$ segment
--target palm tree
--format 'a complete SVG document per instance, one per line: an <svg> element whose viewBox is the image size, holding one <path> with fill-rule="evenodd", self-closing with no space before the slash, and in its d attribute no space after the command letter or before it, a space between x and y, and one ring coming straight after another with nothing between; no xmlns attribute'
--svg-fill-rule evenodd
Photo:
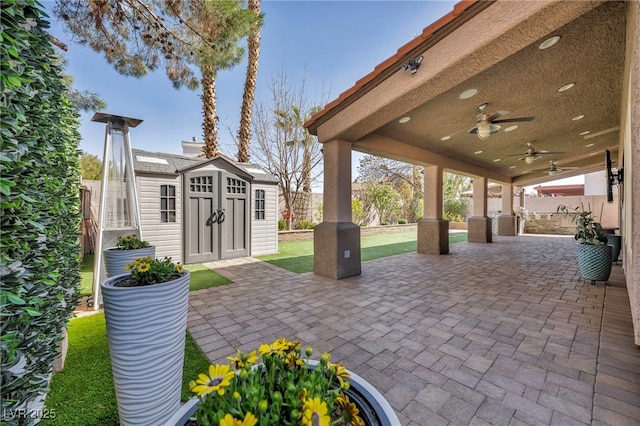
<svg viewBox="0 0 640 426"><path fill-rule="evenodd" d="M255 15L252 11L243 8L242 2L238 0L206 0L201 3L200 7L193 8L192 12L186 20L187 27L194 28L208 40L215 41L211 43L200 43L201 47L196 54L202 77L201 81L202 89L204 145L203 151L206 157L210 158L218 155L218 117L216 111L216 88L215 81L218 71L230 68L239 63L245 51L236 43L239 39L247 35L256 22L260 22L260 16Z"/></svg>
<svg viewBox="0 0 640 426"><path fill-rule="evenodd" d="M246 78L245 82L238 135L238 162L249 162L249 153L250 133L252 109L254 99L260 49L260 28L262 24L262 16L260 13L260 0L248 0L248 9L253 12L258 19L252 24L247 44L248 48L248 58Z"/></svg>

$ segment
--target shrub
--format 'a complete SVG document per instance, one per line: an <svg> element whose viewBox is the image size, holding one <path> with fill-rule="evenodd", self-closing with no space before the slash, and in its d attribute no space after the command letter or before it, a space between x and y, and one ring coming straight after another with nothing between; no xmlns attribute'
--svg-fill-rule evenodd
<svg viewBox="0 0 640 426"><path fill-rule="evenodd" d="M399 219L398 222L398 224L407 224L407 221L404 219Z"/></svg>
<svg viewBox="0 0 640 426"><path fill-rule="evenodd" d="M44 29L48 27L40 4L33 0L6 0L0 8L3 38L0 48L3 87L0 106L2 121L0 144L0 203L2 210L0 217L2 251L0 255L0 309L2 313L0 351L1 391L1 407L5 424L30 423L28 412L41 412L62 331L76 306L78 296L80 247L78 241L81 218L79 212L78 115L66 98L66 87L62 82L61 69ZM26 416L4 417L8 413L18 413L26 409Z"/></svg>
<svg viewBox="0 0 640 426"><path fill-rule="evenodd" d="M281 231L285 229L286 225L286 221L284 220L278 220L278 230Z"/></svg>
<svg viewBox="0 0 640 426"><path fill-rule="evenodd" d="M389 222L383 221L379 224L382 226L386 226L389 225Z"/></svg>
<svg viewBox="0 0 640 426"><path fill-rule="evenodd" d="M301 220L297 222L297 229L303 230L308 229L312 229L316 226L315 225L313 222L306 220Z"/></svg>

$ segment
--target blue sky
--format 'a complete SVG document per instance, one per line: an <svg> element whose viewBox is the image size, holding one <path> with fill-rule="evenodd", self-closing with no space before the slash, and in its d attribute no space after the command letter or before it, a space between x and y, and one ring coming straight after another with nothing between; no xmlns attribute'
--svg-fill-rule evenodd
<svg viewBox="0 0 640 426"><path fill-rule="evenodd" d="M261 8L266 15L262 33L260 58L256 97L268 100L272 77L284 68L289 81L297 86L306 74L306 92L314 99L319 99L323 85L329 91L331 100L355 84L357 80L373 70L375 66L394 54L397 49L421 33L422 29L453 9L454 1L281 1L263 0ZM173 88L163 69L139 79L119 75L100 54L93 52L90 48L73 43L61 24L51 17L51 33L67 44L67 72L74 77L74 86L78 89L95 91L108 103L105 112L143 119L143 123L130 132L132 147L152 151L181 154L181 140L189 140L196 135L202 141L200 92ZM233 69L220 72L217 82L217 108L220 119L220 141L223 152L235 157L236 150L224 123L229 123L237 130L246 65L246 61ZM81 118L82 150L102 157L104 138L104 124L89 121L94 113L85 113ZM53 0L44 0L45 7L53 8Z"/></svg>

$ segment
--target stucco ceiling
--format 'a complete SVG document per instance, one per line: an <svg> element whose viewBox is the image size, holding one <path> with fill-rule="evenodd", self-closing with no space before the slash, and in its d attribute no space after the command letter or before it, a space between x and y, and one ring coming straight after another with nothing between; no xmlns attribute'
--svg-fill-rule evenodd
<svg viewBox="0 0 640 426"><path fill-rule="evenodd" d="M475 17L447 36L450 44L439 55L451 55L444 59L446 66L439 68L437 44L422 52L414 50L411 55L423 54L425 59L415 74L400 70L340 112L358 116L358 102L372 104L367 118L345 125L338 115L319 125L318 135L322 136L322 126L337 122L335 136L352 141L355 150L416 162L430 163L429 158L441 159L444 167L465 172L489 171L484 175L505 177L518 185L527 185L603 169L604 149L610 149L616 160L619 135L622 81L624 67L626 5L622 2L563 2L533 11L514 25L500 22L501 16L506 21L520 13L516 7L527 2L498 2L478 12ZM499 118L536 117L532 122L502 123L500 130L484 141L467 131L475 126L478 104L488 103L487 113L508 112ZM525 153L529 142L538 150L554 151L562 154L544 155L529 165L520 159ZM452 43L463 43L478 44L471 53L459 58L450 52ZM550 176L535 169L546 169L550 160L557 162L558 167L581 167ZM561 36L556 45L543 50L538 46L551 36ZM412 88L398 95L384 95L405 83ZM477 95L462 100L459 95L470 89L477 89ZM500 31L485 42L483 31ZM571 82L574 86L564 91L557 90ZM407 123L398 122L401 117L411 117ZM515 123L518 127L511 131L504 131ZM495 29L486 26L495 21ZM581 9L574 3L582 3Z"/></svg>

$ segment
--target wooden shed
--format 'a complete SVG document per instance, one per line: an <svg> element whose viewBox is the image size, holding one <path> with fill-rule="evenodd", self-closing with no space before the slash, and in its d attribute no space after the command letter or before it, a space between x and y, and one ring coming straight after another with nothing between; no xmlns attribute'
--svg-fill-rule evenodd
<svg viewBox="0 0 640 426"><path fill-rule="evenodd" d="M144 239L155 245L157 257L169 256L186 264L238 257L278 253L278 183L276 178L261 167L253 164L239 163L220 156L207 159L132 149L140 209L141 231Z"/></svg>

